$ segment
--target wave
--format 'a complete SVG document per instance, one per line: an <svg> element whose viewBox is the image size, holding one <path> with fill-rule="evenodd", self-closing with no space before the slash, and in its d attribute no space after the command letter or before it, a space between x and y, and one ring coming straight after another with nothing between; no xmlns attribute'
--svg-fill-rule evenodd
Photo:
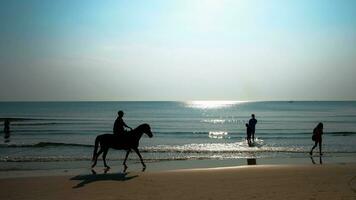
<svg viewBox="0 0 356 200"><path fill-rule="evenodd" d="M337 136L347 136L356 135L356 132L327 132L329 133L325 133L325 134Z"/></svg>
<svg viewBox="0 0 356 200"><path fill-rule="evenodd" d="M155 134L164 135L210 135L208 134L215 131L183 131L182 132L176 131L168 132L161 131L163 132L157 132L157 131L153 133ZM295 132L287 133L289 132L284 133L266 132L256 132L256 134L261 135L274 135L278 136L285 135L285 136L292 135L312 135L312 131L308 132ZM324 134L329 135L356 135L356 132L353 132L341 131L339 132L324 132ZM242 135L246 133L244 132L226 132L227 134L236 135ZM265 129L265 131L271 131L276 130L280 131L287 130L285 129ZM291 130L296 130L294 129L288 129Z"/></svg>
<svg viewBox="0 0 356 200"><path fill-rule="evenodd" d="M238 147L248 147L244 139L243 141L232 143L195 143L183 145L159 145L147 147L143 147L139 148L143 151L148 152L160 152L158 151L166 152L170 152L174 151L179 152L186 150L193 149L198 149L202 150L208 148L210 148L210 150L218 149L222 149ZM0 144L0 148L14 148L31 147L35 148L54 147L94 147L94 145L92 144L69 143L55 142L38 142L40 143L30 144ZM263 140L257 138L256 140L255 147L261 147L263 144Z"/></svg>
<svg viewBox="0 0 356 200"><path fill-rule="evenodd" d="M28 157L0 157L0 162L57 162L64 161L62 162L73 161L90 161L93 159L90 157L68 157L52 156L34 157L30 157L26 156ZM213 159L217 159L217 157L201 156L188 156L186 157L182 157L152 158L144 158L145 162L150 162L169 161L190 160L194 160ZM124 157L120 158L108 158L105 160L110 161L120 161L124 160ZM128 160L133 160L139 162L140 162L139 158L133 158L128 158ZM98 160L102 160L100 157Z"/></svg>
<svg viewBox="0 0 356 200"><path fill-rule="evenodd" d="M221 154L256 153L308 153L310 149L305 147L293 146L270 146L265 144L263 140L257 139L255 146L251 147L247 145L246 141L243 140L239 142L229 143L196 143L181 145L165 145L145 146L139 148L142 153L153 154L176 154L180 155L195 154L201 155L206 154ZM0 147L5 148L37 148L60 147L72 147L93 148L95 145L85 144L67 143L45 142L41 142L34 144L1 144ZM353 150L348 151L346 150L329 150L329 152L334 153L352 153ZM91 152L91 149L88 149L88 152Z"/></svg>
<svg viewBox="0 0 356 200"><path fill-rule="evenodd" d="M40 143L32 144L7 144L9 145L4 144L0 144L0 148L12 147L16 148L27 147L40 147L38 148L47 147L55 147L64 146L71 147L69 146L76 147L94 147L94 145L84 144L70 143L66 143L48 142L38 142Z"/></svg>
<svg viewBox="0 0 356 200"><path fill-rule="evenodd" d="M233 159L237 159L258 158L256 159L265 158L273 158L277 157L282 158L288 157L289 158L296 158L305 157L306 152L293 152L293 154L284 154L282 155L278 154L278 156L275 154L260 154L250 153L242 152L244 153L224 154L201 154L197 155L187 154L184 155L180 154L176 154L176 156L162 157L149 157L148 155L144 155L144 159L146 163L149 162L174 161L197 160L216 160ZM75 162L79 162L81 161L90 163L93 157L89 156L30 156L7 156L3 157L0 157L0 162ZM349 156L354 156L355 152L342 152L344 151L337 152L325 151L327 157L331 157L338 156L337 154L342 153L344 157L346 153ZM109 157L105 160L110 161L124 161L124 155L121 156ZM139 157L132 156L127 159L139 163L140 163ZM101 156L98 161L102 160Z"/></svg>
<svg viewBox="0 0 356 200"><path fill-rule="evenodd" d="M142 147L140 151L150 153L152 152L157 153L236 153L259 152L300 152L306 152L305 149L298 147L277 147L269 146L265 145L263 140L257 139L252 148L248 146L245 140L242 140L238 142L230 143L196 143L181 145L159 145L146 147Z"/></svg>
<svg viewBox="0 0 356 200"><path fill-rule="evenodd" d="M28 135L40 135L59 134L68 135L72 134L74 135L89 134L93 134L97 135L105 133L112 133L112 131L108 131L107 129L97 130L99 129L81 129L63 130L59 130L61 129L55 130L50 130L46 129L48 130L11 130L11 133L21 134Z"/></svg>
<svg viewBox="0 0 356 200"><path fill-rule="evenodd" d="M72 121L74 122L41 122L35 123L37 122L25 123L15 123L10 125L13 126L19 127L34 126L42 126L59 125L71 125L80 126L86 125L84 126L100 125L104 126L112 123L101 123L92 121L84 122L78 122Z"/></svg>
<svg viewBox="0 0 356 200"><path fill-rule="evenodd" d="M15 123L10 126L17 126L13 129L11 129L12 133L18 134L31 135L56 134L60 134L67 135L72 134L81 135L85 134L92 135L97 135L103 133L111 133L111 123L101 123L94 121L90 121L85 122L81 119L82 122L69 122L65 120L75 121L75 119L65 119L58 121L52 121L47 119L44 121L39 121L43 119L25 118L17 118L15 119L28 120L38 120L38 122L21 123ZM232 131L225 130L199 131L165 131L161 129L154 132L155 135L164 136L191 137L210 137L212 132L217 132L222 131L226 132L226 137L238 137L245 134L245 129L240 129ZM290 129L286 128L274 129L268 128L270 129L258 129L256 134L260 136L275 138L286 138L303 136L307 137L311 136L312 132L311 130L309 131L302 129ZM325 135L340 136L351 136L356 135L356 132L348 131L337 131L333 132L325 132ZM221 123L219 121L215 123ZM30 126L27 129L26 126Z"/></svg>
<svg viewBox="0 0 356 200"><path fill-rule="evenodd" d="M1 116L0 121L2 121L6 119L10 120L11 121L21 121L36 120L42 120L44 119L36 118L24 118L12 117L8 117L4 118L6 117L2 117Z"/></svg>
<svg viewBox="0 0 356 200"><path fill-rule="evenodd" d="M48 127L69 126L92 126L105 127L109 125L111 126L112 124L111 120L107 119L89 118L11 118L13 117L7 118L1 118L0 116L0 124L6 119L10 120L11 126L12 127L25 128L27 127L32 129L34 127Z"/></svg>
<svg viewBox="0 0 356 200"><path fill-rule="evenodd" d="M244 140L240 142L230 143L197 143L181 145L158 145L154 146L140 147L140 152L151 153L223 153L246 152L295 152L299 150L289 148L279 147L264 147L263 140L257 139L254 147L249 147ZM59 147L80 147L93 148L95 145L87 144L69 143L47 142L40 142L33 144L0 144L0 148L36 148Z"/></svg>
<svg viewBox="0 0 356 200"><path fill-rule="evenodd" d="M51 117L47 118L35 117L28 117L30 118L22 117L0 117L0 121L2 121L6 119L10 120L10 122L15 122L32 121L104 121L101 119L97 119L79 118L57 118Z"/></svg>

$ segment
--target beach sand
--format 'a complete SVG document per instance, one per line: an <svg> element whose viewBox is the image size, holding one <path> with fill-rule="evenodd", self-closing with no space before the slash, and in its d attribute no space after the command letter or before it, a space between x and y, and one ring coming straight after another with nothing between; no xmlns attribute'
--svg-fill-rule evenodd
<svg viewBox="0 0 356 200"><path fill-rule="evenodd" d="M329 165L265 165L199 169L182 170L158 172L146 172L114 173L91 175L63 176L50 176L0 179L0 199L6 200L15 199L58 199L63 200L78 199L99 199L103 200L110 199L120 199L124 200L137 199L143 200L148 199L177 199L181 200L188 199L281 199L356 199L356 164L331 164ZM98 172L102 173L102 169L98 168Z"/></svg>

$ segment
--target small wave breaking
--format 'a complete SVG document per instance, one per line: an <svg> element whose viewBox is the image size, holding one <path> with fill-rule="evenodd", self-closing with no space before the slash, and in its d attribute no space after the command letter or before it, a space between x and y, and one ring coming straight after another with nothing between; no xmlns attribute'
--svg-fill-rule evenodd
<svg viewBox="0 0 356 200"><path fill-rule="evenodd" d="M47 142L38 142L40 143L32 144L0 144L0 148L6 148L10 147L14 148L29 147L39 148L48 147L58 147L62 146L75 147L94 147L94 145L85 144L67 143L48 142Z"/></svg>

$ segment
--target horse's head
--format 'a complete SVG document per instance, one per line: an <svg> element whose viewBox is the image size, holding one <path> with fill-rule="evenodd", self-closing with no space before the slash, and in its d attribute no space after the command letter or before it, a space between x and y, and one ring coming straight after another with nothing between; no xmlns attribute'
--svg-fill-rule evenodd
<svg viewBox="0 0 356 200"><path fill-rule="evenodd" d="M140 126L140 127L143 133L146 133L151 139L153 136L153 134L152 134L150 126L147 124L143 124L141 125Z"/></svg>

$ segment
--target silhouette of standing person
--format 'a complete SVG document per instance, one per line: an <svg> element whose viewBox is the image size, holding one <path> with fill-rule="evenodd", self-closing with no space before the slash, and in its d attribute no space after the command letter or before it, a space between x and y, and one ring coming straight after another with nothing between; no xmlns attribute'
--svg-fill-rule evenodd
<svg viewBox="0 0 356 200"><path fill-rule="evenodd" d="M249 125L249 124L246 123L245 126L246 124L246 133L247 137L246 135L247 139L246 137L247 141L249 147L250 146L252 145L251 140L252 129L251 128Z"/></svg>
<svg viewBox="0 0 356 200"><path fill-rule="evenodd" d="M10 123L9 119L5 119L4 124L4 139L6 140L5 142L9 139L10 135Z"/></svg>
<svg viewBox="0 0 356 200"><path fill-rule="evenodd" d="M124 127L129 128L131 130L133 129L127 125L123 120L124 112L120 110L119 112L118 110L118 116L115 121L113 129L113 133L116 135L120 135L125 133L125 131Z"/></svg>
<svg viewBox="0 0 356 200"><path fill-rule="evenodd" d="M313 132L312 139L315 143L311 150L309 154L312 155L313 151L316 147L318 144L319 146L319 152L321 157L322 153L322 141L323 127L323 123L320 122L314 129Z"/></svg>
<svg viewBox="0 0 356 200"><path fill-rule="evenodd" d="M251 129L252 141L256 140L255 139L255 129L257 122L256 118L255 120L255 116L256 115L252 114L248 124L249 124L249 126Z"/></svg>

